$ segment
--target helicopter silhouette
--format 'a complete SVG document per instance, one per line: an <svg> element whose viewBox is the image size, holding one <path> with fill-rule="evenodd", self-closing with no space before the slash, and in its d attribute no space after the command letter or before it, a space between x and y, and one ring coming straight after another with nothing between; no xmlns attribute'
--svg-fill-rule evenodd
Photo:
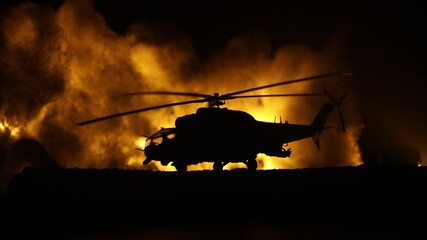
<svg viewBox="0 0 427 240"><path fill-rule="evenodd" d="M324 125L331 111L336 107L340 118L342 131L345 132L345 126L341 109L342 102L347 95L347 92L337 100L324 89L323 93L277 94L251 95L239 95L241 94L287 84L324 79L335 76L351 76L351 73L342 73L332 73L285 81L220 95L216 92L212 95L189 92L179 92L159 91L126 93L125 96L148 95L176 95L200 98L193 100L184 101L138 109L97 118L77 123L80 126L123 116L158 109L188 104L208 102L208 106L198 108L195 113L178 117L175 121L175 127L162 127L152 135L147 136L144 149L137 148L145 153L146 158L142 164L146 165L153 161L159 161L164 166L171 164L178 171L187 171L187 166L207 162L212 162L214 171L221 170L229 163L244 163L249 170L256 170L258 165L256 158L259 153L263 153L269 156L285 158L291 156L291 149L286 147L288 143L311 137L320 151L320 136L323 130L331 128ZM258 121L247 112L220 107L228 100L243 98L288 97L294 96L328 96L330 100L323 104L311 123L307 125Z"/></svg>

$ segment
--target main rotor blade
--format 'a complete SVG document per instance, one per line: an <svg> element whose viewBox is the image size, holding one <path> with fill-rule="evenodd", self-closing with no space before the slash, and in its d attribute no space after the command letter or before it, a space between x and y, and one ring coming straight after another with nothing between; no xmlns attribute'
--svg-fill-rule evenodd
<svg viewBox="0 0 427 240"><path fill-rule="evenodd" d="M226 99L229 99L246 98L252 98L269 97L291 97L308 96L323 96L326 94L322 93L305 93L300 94L273 94L257 95L253 95L235 96L231 96Z"/></svg>
<svg viewBox="0 0 427 240"><path fill-rule="evenodd" d="M194 103L200 103L208 101L204 99L202 100L195 100L179 102L161 105L149 107L147 108L138 109L130 111L120 113L106 116L93 119L90 120L77 123L75 124L80 126L89 124L101 121L119 117L123 116L137 113L156 109L181 105L189 104Z"/></svg>
<svg viewBox="0 0 427 240"><path fill-rule="evenodd" d="M197 93L189 92L179 92L161 91L151 91L149 92L135 92L124 94L126 96L146 95L173 95L184 96L201 97L207 99L205 98L210 98L213 96L206 94Z"/></svg>
<svg viewBox="0 0 427 240"><path fill-rule="evenodd" d="M337 72L339 73L334 73L324 74L308 77L292 80L290 80L273 84L266 85L248 89L234 92L222 95L221 98L222 100L230 99L231 96L234 95L240 94L263 89L282 85L294 83L299 82L314 80L339 75L349 76L353 75L351 73L343 72Z"/></svg>

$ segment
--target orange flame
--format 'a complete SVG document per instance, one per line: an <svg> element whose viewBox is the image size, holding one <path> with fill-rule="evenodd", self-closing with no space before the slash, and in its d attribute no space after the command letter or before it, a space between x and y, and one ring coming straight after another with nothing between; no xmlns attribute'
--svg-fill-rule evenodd
<svg viewBox="0 0 427 240"><path fill-rule="evenodd" d="M42 82L57 76L63 87L52 93L47 101L40 103L37 113L21 122L16 131L37 139L64 167L95 167L146 168L154 170L174 171L173 166L162 166L157 161L143 167L144 153L134 148L141 146L141 135L148 135L162 127L173 127L176 117L192 113L201 105L181 106L128 116L83 127L75 127L74 122L110 114L183 100L175 96L147 97L123 97L124 93L149 90L191 91L210 94L214 92L225 93L291 79L335 71L342 62L335 53L334 45L328 46L321 52L315 52L304 46L282 46L271 57L271 48L267 40L261 36L238 36L230 40L226 47L202 65L198 61L190 43L178 38L156 44L142 37L151 33L129 32L124 35L119 35L110 29L100 14L95 11L90 1L65 1L58 11L48 10L30 4L18 5L2 23L9 54L31 53L42 54L35 49L43 49L44 62L38 62L39 68L48 73L59 71L60 75L49 75L37 80ZM257 159L260 169L297 168L336 165L353 165L361 162L357 141L359 136L360 124L349 126L349 133L344 135L335 134L333 144L343 140L337 155L337 148L328 146L331 133L324 133L325 152L319 152L311 142L305 140L289 144L293 151L291 158L282 159L270 157L260 154ZM291 123L309 124L321 104L328 99L263 98L265 99L235 100L226 103L229 109L240 109L250 113L258 120L271 122L279 116ZM273 89L265 89L258 94L310 92L315 89L317 83L309 82ZM211 169L213 165L206 163L189 167L189 170ZM25 81L31 81L30 72L17 68L12 73L23 71ZM343 158L338 162L330 162L327 157ZM41 83L34 91L45 91ZM53 24L46 30L47 20ZM8 126L3 123L0 127L1 131ZM241 166L229 165L228 169ZM24 84L15 88L25 88ZM134 28L140 31L147 28ZM18 56L14 61L21 61ZM12 62L5 65L12 66ZM16 115L21 114L18 109Z"/></svg>
<svg viewBox="0 0 427 240"><path fill-rule="evenodd" d="M4 121L6 122L0 122L0 134L3 135L8 135L11 137L9 138L15 139L19 138L20 132L20 127L15 127L11 126L8 122Z"/></svg>

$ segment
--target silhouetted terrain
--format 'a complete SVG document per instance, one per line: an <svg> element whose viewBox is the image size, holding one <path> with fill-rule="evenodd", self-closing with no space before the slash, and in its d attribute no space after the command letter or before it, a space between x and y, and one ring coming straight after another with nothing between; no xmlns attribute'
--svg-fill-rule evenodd
<svg viewBox="0 0 427 240"><path fill-rule="evenodd" d="M268 237L288 237L300 239L325 238L347 239L374 238L407 238L409 234L422 234L420 228L427 212L425 208L426 199L424 191L427 180L427 167L359 166L311 169L249 171L242 169L219 172L208 171L172 172L157 172L136 170L94 169L27 168L15 176L1 202L3 219L6 219L5 233L12 236L19 236L23 234L75 238L102 236L124 238L145 237L166 239L171 235L188 239L206 238L210 239L239 237L257 239ZM16 226L23 231L10 230Z"/></svg>

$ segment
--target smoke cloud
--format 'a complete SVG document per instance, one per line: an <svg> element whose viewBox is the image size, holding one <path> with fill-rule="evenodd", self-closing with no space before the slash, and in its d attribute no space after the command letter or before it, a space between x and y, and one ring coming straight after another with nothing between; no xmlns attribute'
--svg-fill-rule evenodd
<svg viewBox="0 0 427 240"><path fill-rule="evenodd" d="M86 126L76 127L75 122L120 112L183 100L179 97L123 97L124 93L147 90L187 91L211 94L218 92L222 94L286 80L349 69L342 56L346 34L339 34L321 49L313 49L304 45L272 46L267 35L257 31L248 31L229 39L225 47L217 51L208 59L201 61L189 37L181 34L165 34L165 27L141 22L135 23L124 33L116 33L106 23L102 15L94 9L92 1L69 1L64 2L58 9L42 4L25 3L9 8L1 18L0 73L0 106L1 160L2 172L16 172L28 165L41 165L89 168L130 168L160 170L173 170L173 168L152 164L143 167L144 153L134 150L142 135L148 135L162 127L173 127L177 117L195 112L203 104L162 109L142 114L131 115ZM276 89L266 89L256 93L288 93L321 92L324 88L333 93L349 93L343 105L343 111L348 131L344 134L340 132L338 115L333 114L328 122L334 129L325 131L321 138L321 152L309 139L289 144L293 151L291 158L276 159L260 155L258 161L263 169L356 165L361 163L357 141L363 128L351 80L332 79L322 81L283 86ZM257 120L273 122L279 116L290 123L309 124L327 98L286 98L235 100L227 102L227 108L250 112ZM16 145L28 145L28 158L32 158L30 152L43 152L43 160L26 161L16 160ZM204 164L189 169L211 168ZM15 167L6 167L13 163Z"/></svg>

